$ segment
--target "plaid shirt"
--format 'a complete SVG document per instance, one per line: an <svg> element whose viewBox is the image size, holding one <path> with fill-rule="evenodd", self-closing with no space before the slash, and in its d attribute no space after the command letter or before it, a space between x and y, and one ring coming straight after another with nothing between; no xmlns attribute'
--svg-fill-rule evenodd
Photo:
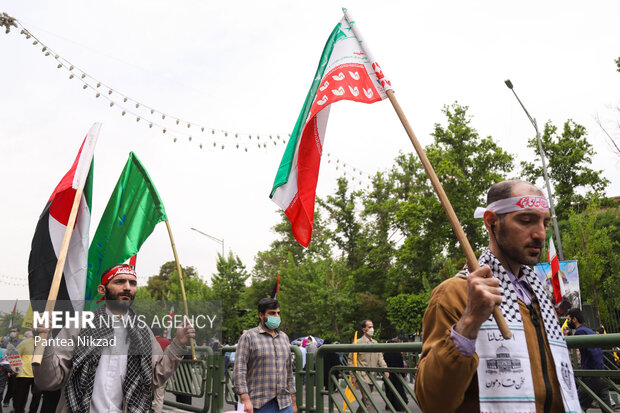
<svg viewBox="0 0 620 413"><path fill-rule="evenodd" d="M234 389L237 394L248 394L254 409L258 409L276 397L280 410L292 404L291 394L295 394L295 383L293 374L289 338L284 332L277 330L274 338L260 325L242 335L237 346L233 373Z"/></svg>

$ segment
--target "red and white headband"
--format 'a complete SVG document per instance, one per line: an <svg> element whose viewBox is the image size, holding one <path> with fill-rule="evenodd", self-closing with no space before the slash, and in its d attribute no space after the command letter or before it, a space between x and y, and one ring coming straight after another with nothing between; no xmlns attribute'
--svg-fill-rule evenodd
<svg viewBox="0 0 620 413"><path fill-rule="evenodd" d="M498 214L504 214L512 212L521 211L526 209L545 210L549 210L549 202L544 196L524 195L526 196L513 197L499 200L490 204L485 208L477 207L474 213L474 218L483 218L486 211L492 211Z"/></svg>
<svg viewBox="0 0 620 413"><path fill-rule="evenodd" d="M137 277L135 270L131 266L123 265L118 265L113 267L106 273L102 276L101 283L103 285L107 285L112 279L118 275L123 274L134 275L132 276Z"/></svg>

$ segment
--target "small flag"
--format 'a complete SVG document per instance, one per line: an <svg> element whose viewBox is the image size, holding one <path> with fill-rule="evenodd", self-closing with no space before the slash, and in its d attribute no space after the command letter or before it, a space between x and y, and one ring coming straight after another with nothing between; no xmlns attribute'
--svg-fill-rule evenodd
<svg viewBox="0 0 620 413"><path fill-rule="evenodd" d="M73 165L54 190L39 219L32 242L28 265L28 274L30 301L41 303L47 301L59 254L77 189L84 188L66 259L57 300L71 300L73 308L79 311L85 292L91 210L93 169L93 155L101 125L95 122L83 141ZM42 312L42 308L34 308Z"/></svg>
<svg viewBox="0 0 620 413"><path fill-rule="evenodd" d="M166 337L170 340L172 340L172 327L174 323L175 311L173 306L171 306L170 313L170 323L167 328Z"/></svg>
<svg viewBox="0 0 620 413"><path fill-rule="evenodd" d="M548 261L551 267L552 287L553 287L554 299L557 307L562 301L563 293L562 282L560 278L559 271L559 260L556 251L552 236L550 236L549 248L548 253Z"/></svg>
<svg viewBox="0 0 620 413"><path fill-rule="evenodd" d="M17 298L14 305L14 307L10 316L10 318L8 327L9 331L13 326L15 315L16 314Z"/></svg>
<svg viewBox="0 0 620 413"><path fill-rule="evenodd" d="M274 299L277 299L277 295L279 292L279 274L277 274L276 281L276 282L272 291L271 297Z"/></svg>
<svg viewBox="0 0 620 413"><path fill-rule="evenodd" d="M132 151L124 168L102 216L88 253L88 278L84 297L89 303L99 298L97 287L100 283L102 272L111 267L125 261L136 254L145 240L152 232L156 224L167 219L163 204L147 172Z"/></svg>
<svg viewBox="0 0 620 413"><path fill-rule="evenodd" d="M278 170L270 196L277 205L284 210L292 225L292 232L297 241L306 248L310 243L313 225L315 197L324 139L331 104L343 100L349 100L366 103L373 103L386 98L386 90L391 88L391 84L384 76L378 64L368 52L367 44L362 48L358 29L344 10L345 16L334 28L324 48L316 74L290 138Z"/></svg>

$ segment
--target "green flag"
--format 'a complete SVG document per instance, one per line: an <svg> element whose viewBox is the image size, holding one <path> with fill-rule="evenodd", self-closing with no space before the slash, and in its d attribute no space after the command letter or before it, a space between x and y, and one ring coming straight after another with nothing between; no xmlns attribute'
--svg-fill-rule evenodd
<svg viewBox="0 0 620 413"><path fill-rule="evenodd" d="M107 205L89 249L88 258L88 271L85 295L86 303L96 301L100 296L97 290L103 271L113 266L124 262L139 251L140 247L152 232L156 224L168 220L163 204L147 172L134 153L132 151Z"/></svg>

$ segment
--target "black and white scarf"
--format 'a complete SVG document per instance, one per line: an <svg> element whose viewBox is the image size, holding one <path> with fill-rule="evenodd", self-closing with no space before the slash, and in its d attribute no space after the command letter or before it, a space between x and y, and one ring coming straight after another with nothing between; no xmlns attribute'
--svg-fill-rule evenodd
<svg viewBox="0 0 620 413"><path fill-rule="evenodd" d="M124 398L127 405L127 411L133 413L148 412L151 406L152 370L152 346L149 331L145 328L139 328L136 323L127 323L129 343L129 349L127 357L127 374L122 386ZM70 376L66 386L65 393L68 411L72 413L89 413L96 372L104 346L81 346L77 345L73 355L73 364ZM99 325L99 328L85 328L80 331L80 337L91 337L95 339L106 339L111 340L114 336L114 330L110 322L105 325ZM105 310L106 306L102 304L94 313L95 326L101 318L106 319L110 317ZM136 315L130 308L128 316L135 319Z"/></svg>
<svg viewBox="0 0 620 413"><path fill-rule="evenodd" d="M488 265L491 269L494 277L499 279L502 292L502 301L500 308L513 335L512 339L504 340L492 316L483 324L476 340L476 351L479 357L479 363L477 368L481 411L488 412L535 412L536 408L529 356L516 290L505 269L497 258L487 248L479 258L479 265ZM580 408L568 349L559 325L552 305L534 271L529 266L521 266L520 271L531 287L533 294L538 301L544 328L552 355L566 412L579 412Z"/></svg>

